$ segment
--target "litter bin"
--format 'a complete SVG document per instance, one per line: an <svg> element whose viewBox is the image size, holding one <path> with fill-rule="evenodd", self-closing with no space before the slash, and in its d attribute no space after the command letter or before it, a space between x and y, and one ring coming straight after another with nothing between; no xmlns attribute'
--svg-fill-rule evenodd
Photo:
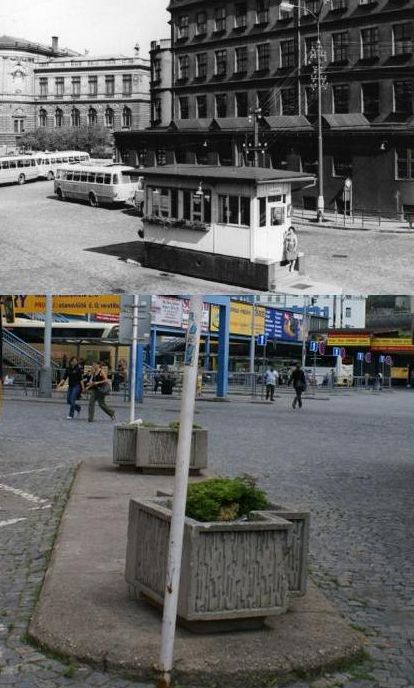
<svg viewBox="0 0 414 688"><path fill-rule="evenodd" d="M162 395L172 395L173 391L174 381L175 380L168 378L161 380L161 391Z"/></svg>

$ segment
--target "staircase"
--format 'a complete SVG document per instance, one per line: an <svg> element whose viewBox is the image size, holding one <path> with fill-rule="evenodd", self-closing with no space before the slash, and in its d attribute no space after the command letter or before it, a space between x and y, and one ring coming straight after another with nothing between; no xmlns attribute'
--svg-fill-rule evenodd
<svg viewBox="0 0 414 688"><path fill-rule="evenodd" d="M9 366L18 373L23 373L34 381L38 378L38 374L44 363L44 358L42 353L32 346L5 328L3 328L3 359L5 364ZM52 374L60 367L55 362L51 362Z"/></svg>

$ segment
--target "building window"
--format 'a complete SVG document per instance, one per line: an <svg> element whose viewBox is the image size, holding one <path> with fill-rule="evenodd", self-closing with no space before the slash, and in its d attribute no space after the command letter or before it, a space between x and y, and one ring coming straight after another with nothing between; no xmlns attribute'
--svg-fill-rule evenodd
<svg viewBox="0 0 414 688"><path fill-rule="evenodd" d="M304 7L305 16L307 11L309 15L313 14L317 15L320 9L320 0L305 0Z"/></svg>
<svg viewBox="0 0 414 688"><path fill-rule="evenodd" d="M178 38L180 39L184 39L188 38L189 34L189 19L188 15L181 15L178 19L178 27L177 25L178 33Z"/></svg>
<svg viewBox="0 0 414 688"><path fill-rule="evenodd" d="M348 48L349 42L348 31L337 33L332 34L332 60L335 62L342 62L348 60Z"/></svg>
<svg viewBox="0 0 414 688"><path fill-rule="evenodd" d="M311 115L318 115L318 98L317 89L313 89L312 87L305 87L306 103L306 114Z"/></svg>
<svg viewBox="0 0 414 688"><path fill-rule="evenodd" d="M166 165L166 150L164 149L157 149L156 152L156 163L158 166L162 166Z"/></svg>
<svg viewBox="0 0 414 688"><path fill-rule="evenodd" d="M412 52L412 23L405 23L403 24L398 24L393 26L393 54L396 55L404 54L408 54Z"/></svg>
<svg viewBox="0 0 414 688"><path fill-rule="evenodd" d="M271 113L271 104L273 95L271 90L264 91L257 91L257 104L261 111L261 116L269 116Z"/></svg>
<svg viewBox="0 0 414 688"><path fill-rule="evenodd" d="M80 77L73 77L72 80L72 96L77 97L81 96L80 95L80 88L81 84Z"/></svg>
<svg viewBox="0 0 414 688"><path fill-rule="evenodd" d="M349 110L348 106L349 100L349 85L345 84L346 85L336 85L332 87L333 103L333 113L347 113Z"/></svg>
<svg viewBox="0 0 414 688"><path fill-rule="evenodd" d="M132 92L132 75L130 74L124 74L122 78L122 94L125 96L131 96Z"/></svg>
<svg viewBox="0 0 414 688"><path fill-rule="evenodd" d="M200 53L196 55L196 74L198 78L206 78L207 74L207 53Z"/></svg>
<svg viewBox="0 0 414 688"><path fill-rule="evenodd" d="M269 0L256 0L256 24L264 24L268 23L269 17Z"/></svg>
<svg viewBox="0 0 414 688"><path fill-rule="evenodd" d="M241 47L235 49L235 73L239 74L243 73L247 73L247 64L248 56L247 47Z"/></svg>
<svg viewBox="0 0 414 688"><path fill-rule="evenodd" d="M39 126L42 127L47 127L47 112L43 109L41 109L39 113Z"/></svg>
<svg viewBox="0 0 414 688"><path fill-rule="evenodd" d="M359 0L359 5L368 5L376 1L374 0Z"/></svg>
<svg viewBox="0 0 414 688"><path fill-rule="evenodd" d="M196 97L197 111L197 115L199 119L207 118L207 96L205 95L201 95Z"/></svg>
<svg viewBox="0 0 414 688"><path fill-rule="evenodd" d="M14 133L19 134L24 132L24 119L22 118L15 118L14 121Z"/></svg>
<svg viewBox="0 0 414 688"><path fill-rule="evenodd" d="M379 83L374 82L372 83L365 83L361 85L362 97L362 112L368 119L372 119L376 117L379 113Z"/></svg>
<svg viewBox="0 0 414 688"><path fill-rule="evenodd" d="M243 196L219 195L219 223L226 224L232 224L237 225L250 226L250 198Z"/></svg>
<svg viewBox="0 0 414 688"><path fill-rule="evenodd" d="M107 75L105 78L105 92L106 96L113 96L115 92L115 79L113 75Z"/></svg>
<svg viewBox="0 0 414 688"><path fill-rule="evenodd" d="M293 115L297 114L298 110L298 106L297 91L296 87L291 87L287 88L281 88L281 97L282 115Z"/></svg>
<svg viewBox="0 0 414 688"><path fill-rule="evenodd" d="M130 129L132 125L132 113L130 108L126 107L124 107L122 113L122 124L123 128L127 128Z"/></svg>
<svg viewBox="0 0 414 688"><path fill-rule="evenodd" d="M330 6L331 4L331 10L335 11L336 10L342 9L346 9L347 5L347 0L331 0Z"/></svg>
<svg viewBox="0 0 414 688"><path fill-rule="evenodd" d="M80 125L80 113L78 109L77 108L73 108L71 112L71 126L74 127L79 127Z"/></svg>
<svg viewBox="0 0 414 688"><path fill-rule="evenodd" d="M58 127L62 127L63 125L63 111L59 108L57 108L55 114L55 126Z"/></svg>
<svg viewBox="0 0 414 688"><path fill-rule="evenodd" d="M218 76L225 76L227 69L227 50L219 50L215 52L215 74Z"/></svg>
<svg viewBox="0 0 414 688"><path fill-rule="evenodd" d="M42 76L39 80L40 90L40 96L43 97L47 97L48 95L48 78L44 78Z"/></svg>
<svg viewBox="0 0 414 688"><path fill-rule="evenodd" d="M269 70L270 62L270 43L265 43L257 46L256 49L256 64L257 70L261 71L265 71Z"/></svg>
<svg viewBox="0 0 414 688"><path fill-rule="evenodd" d="M220 32L222 32L226 30L226 8L224 7L220 7L215 9L215 31Z"/></svg>
<svg viewBox="0 0 414 688"><path fill-rule="evenodd" d="M227 94L218 94L215 96L216 106L216 116L219 118L223 118L227 117Z"/></svg>
<svg viewBox="0 0 414 688"><path fill-rule="evenodd" d="M378 56L378 27L372 27L361 30L361 59L369 59L374 58Z"/></svg>
<svg viewBox="0 0 414 688"><path fill-rule="evenodd" d="M294 38L289 40L281 41L280 46L280 59L281 67L283 68L294 67L296 59L295 42Z"/></svg>
<svg viewBox="0 0 414 688"><path fill-rule="evenodd" d="M114 125L114 112L111 108L107 108L105 112L105 127L113 129Z"/></svg>
<svg viewBox="0 0 414 688"><path fill-rule="evenodd" d="M396 179L414 179L414 149L396 148Z"/></svg>
<svg viewBox="0 0 414 688"><path fill-rule="evenodd" d="M317 54L317 36L309 36L305 38L305 47L304 64L311 64L315 61Z"/></svg>
<svg viewBox="0 0 414 688"><path fill-rule="evenodd" d="M346 178L347 177L352 177L352 158L350 154L344 153L339 154L335 154L333 157L333 176L336 177Z"/></svg>
<svg viewBox="0 0 414 688"><path fill-rule="evenodd" d="M183 55L179 57L179 79L184 80L188 79L189 73L189 56L187 55Z"/></svg>
<svg viewBox="0 0 414 688"><path fill-rule="evenodd" d="M245 28L247 25L247 11L245 3L238 3L235 7L235 28Z"/></svg>
<svg viewBox="0 0 414 688"><path fill-rule="evenodd" d="M346 307L345 310L345 317L347 318L351 318L352 316L352 311L351 307Z"/></svg>
<svg viewBox="0 0 414 688"><path fill-rule="evenodd" d="M248 96L247 92L240 92L236 94L235 100L236 104L236 117L248 117Z"/></svg>
<svg viewBox="0 0 414 688"><path fill-rule="evenodd" d="M158 123L162 121L162 103L160 98L158 98L154 100L154 120L157 124Z"/></svg>
<svg viewBox="0 0 414 688"><path fill-rule="evenodd" d="M90 76L88 79L89 91L89 95L92 96L97 96L98 90L97 91L98 86L97 81L97 76Z"/></svg>
<svg viewBox="0 0 414 688"><path fill-rule="evenodd" d="M162 67L161 60L162 59L158 58L154 60L153 65L153 82L159 84L161 81L161 69Z"/></svg>
<svg viewBox="0 0 414 688"><path fill-rule="evenodd" d="M395 81L393 85L394 91L394 112L399 114L410 115L413 113L413 81Z"/></svg>
<svg viewBox="0 0 414 688"><path fill-rule="evenodd" d="M207 13L204 11L202 11L197 13L196 18L196 31L197 35L205 35L207 32Z"/></svg>
<svg viewBox="0 0 414 688"><path fill-rule="evenodd" d="M283 9L279 4L279 12L278 16L279 20L288 20L292 18L293 17L293 13L294 7Z"/></svg>
<svg viewBox="0 0 414 688"><path fill-rule="evenodd" d="M57 77L55 80L55 91L57 96L63 96L64 94L64 78L62 77Z"/></svg>
<svg viewBox="0 0 414 688"><path fill-rule="evenodd" d="M184 120L189 118L189 104L188 97L184 96L186 97L180 97L179 100L180 118Z"/></svg>
<svg viewBox="0 0 414 688"><path fill-rule="evenodd" d="M93 108L89 108L88 113L88 125L91 126L96 126L97 124L97 111Z"/></svg>

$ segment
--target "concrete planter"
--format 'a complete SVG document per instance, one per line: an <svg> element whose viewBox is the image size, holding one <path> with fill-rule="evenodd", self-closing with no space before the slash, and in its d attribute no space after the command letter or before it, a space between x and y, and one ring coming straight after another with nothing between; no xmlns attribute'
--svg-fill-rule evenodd
<svg viewBox="0 0 414 688"><path fill-rule="evenodd" d="M150 427L138 426L136 432L136 466L146 471L163 469L164 470L169 469L170 471L175 469L178 440L178 432L168 427ZM198 471L207 467L208 451L208 437L207 430L203 429L193 429L192 434L190 465L192 472Z"/></svg>
<svg viewBox="0 0 414 688"><path fill-rule="evenodd" d="M301 596L306 594L307 564L309 547L310 525L310 513L297 510L286 505L270 504L270 508L264 512L255 512L259 514L264 514L269 518L282 518L288 520L292 525L292 529L290 534L291 540L291 545L288 557L288 571L289 591L292 596Z"/></svg>
<svg viewBox="0 0 414 688"><path fill-rule="evenodd" d="M202 523L189 518L185 519L184 545L178 607L178 617L195 630L205 630L205 622L216 622L207 626L209 630L223 630L223 626L217 623L231 622L231 628L247 627L244 621L263 622L266 617L287 611L289 599L288 564L292 526L290 522L273 514L270 518L265 512L254 512L254 520L222 523ZM130 501L126 566L126 579L132 592L141 594L157 605L163 604L171 513L168 499L162 498L134 499Z"/></svg>
<svg viewBox="0 0 414 688"><path fill-rule="evenodd" d="M113 463L117 465L129 465L134 466L136 462L136 437L137 425L117 425L114 427L113 442Z"/></svg>

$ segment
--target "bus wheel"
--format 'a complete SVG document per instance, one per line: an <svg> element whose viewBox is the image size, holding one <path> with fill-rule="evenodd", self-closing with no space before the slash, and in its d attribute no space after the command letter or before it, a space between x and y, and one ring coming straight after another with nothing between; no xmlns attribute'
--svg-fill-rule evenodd
<svg viewBox="0 0 414 688"><path fill-rule="evenodd" d="M89 203L91 207L97 208L98 206L98 202L97 198L94 193L90 193L89 196Z"/></svg>
<svg viewBox="0 0 414 688"><path fill-rule="evenodd" d="M62 201L63 199L63 194L61 188L59 188L56 190L56 194L57 196L59 201Z"/></svg>
<svg viewBox="0 0 414 688"><path fill-rule="evenodd" d="M23 173L19 175L18 179L18 183L19 185L23 185L25 183L26 179L24 174Z"/></svg>
<svg viewBox="0 0 414 688"><path fill-rule="evenodd" d="M51 181L54 180L55 176L53 172L54 171L49 171L47 176L47 180Z"/></svg>

